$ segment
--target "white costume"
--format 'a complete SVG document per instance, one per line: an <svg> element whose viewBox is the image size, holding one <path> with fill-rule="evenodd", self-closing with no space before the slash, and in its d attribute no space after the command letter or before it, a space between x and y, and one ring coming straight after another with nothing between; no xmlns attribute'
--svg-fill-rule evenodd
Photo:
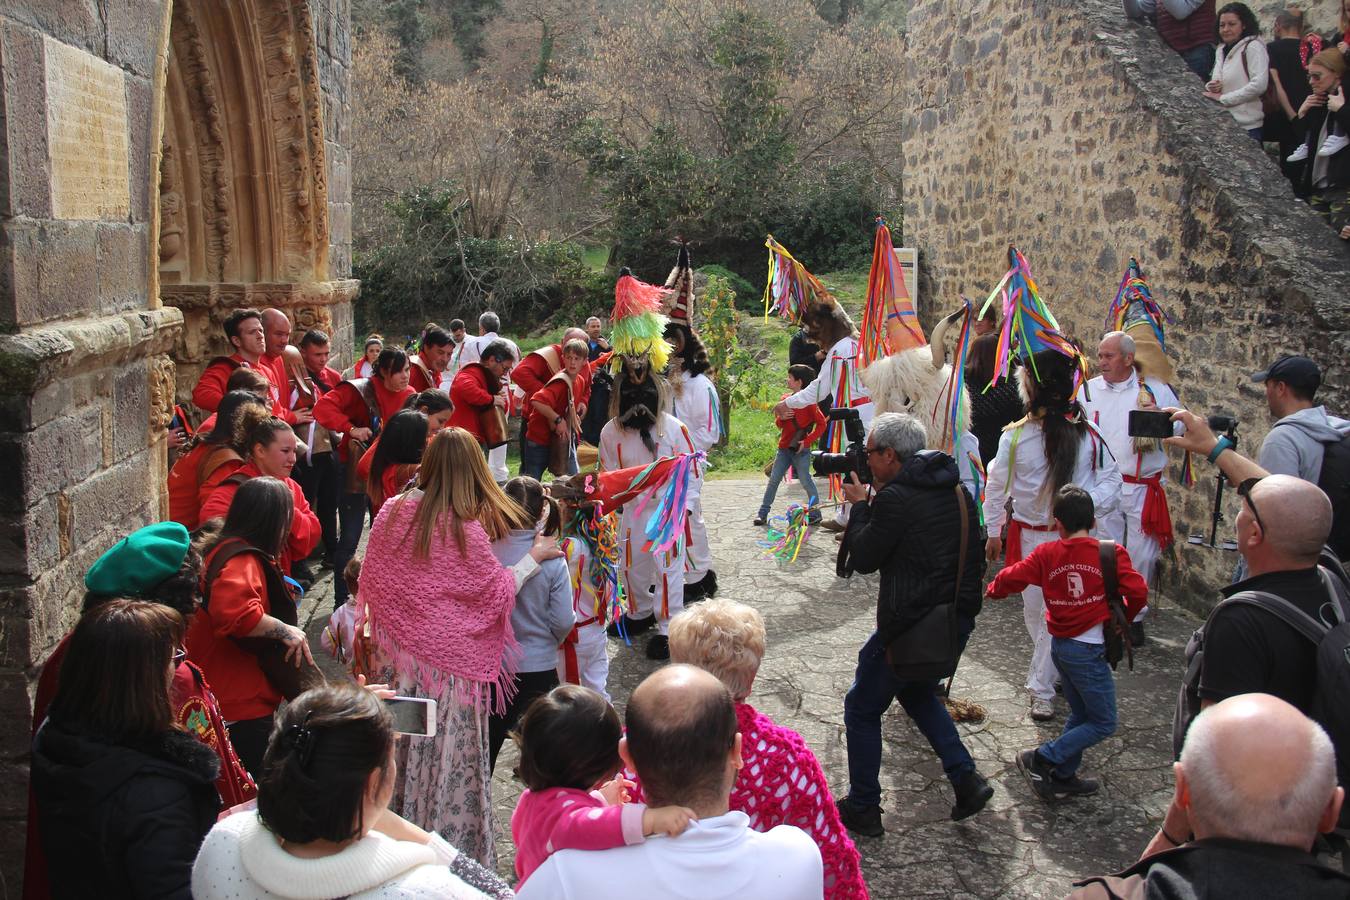
<svg viewBox="0 0 1350 900"><path fill-rule="evenodd" d="M1088 416L1098 428L1118 467L1124 480L1119 508L1108 517L1098 513L1098 519L1108 537L1126 547L1133 566L1150 586L1161 549L1158 539L1142 531L1141 520L1148 488L1146 482L1155 479L1165 485L1163 475L1168 459L1161 445L1141 455L1135 451L1134 440L1128 434L1128 418L1130 410L1137 409L1140 387L1137 373L1132 372L1129 379L1114 385L1099 375L1088 382L1090 397L1080 401ZM1157 379L1145 377L1144 384L1152 393L1157 408L1180 407L1180 401L1170 387Z"/></svg>
<svg viewBox="0 0 1350 900"><path fill-rule="evenodd" d="M859 377L857 364L858 344L855 337L844 337L830 347L816 378L809 384L783 401L793 410L830 400L833 408L849 407L857 409L864 429L870 426L875 411L875 407L865 386ZM842 504L836 516L837 522L846 523L849 504ZM830 427L843 429L843 422L834 422ZM848 449L845 437L839 450Z"/></svg>
<svg viewBox="0 0 1350 900"><path fill-rule="evenodd" d="M482 350L494 341L501 340L511 348L516 362L521 358L518 346L511 339L499 337L494 331L477 337L466 337L456 354L451 366L447 371L452 369L456 372L464 365L481 361ZM509 471L506 463L507 455L507 448L505 444L488 451L487 460L494 479L500 484L509 479ZM502 380L502 388L509 400L513 387L508 373Z"/></svg>
<svg viewBox="0 0 1350 900"><path fill-rule="evenodd" d="M695 450L708 452L721 437L718 400L714 384L704 373L692 377L685 371L675 376L681 383L672 385L674 394L674 414L686 427ZM711 555L706 524L701 509L701 478L689 490L689 541L685 577L686 584L696 584L704 578L711 568Z"/></svg>
<svg viewBox="0 0 1350 900"><path fill-rule="evenodd" d="M517 888L520 900L618 900L641 896L645 900L818 900L823 896L823 866L820 850L810 836L795 826L781 825L760 833L749 828L749 819L744 812L734 811L692 822L685 832L673 838L658 834L636 844L600 851L564 849L554 853Z"/></svg>
<svg viewBox="0 0 1350 900"><path fill-rule="evenodd" d="M643 500L639 498L625 504L620 523L620 572L630 614L633 618L645 618L655 612L661 636L668 634L668 620L682 610L684 582L682 541L678 541L665 553L644 552L645 524L655 511L655 501L649 499L639 516L636 510ZM639 430L622 428L614 418L604 426L600 436L599 455L600 469L606 471L647 464L659 457L694 451L694 444L685 426L670 414L661 413L649 432L657 448L654 455L644 444ZM642 496L650 498L650 490Z"/></svg>
<svg viewBox="0 0 1350 900"><path fill-rule="evenodd" d="M998 536L1006 518L1006 500L1012 497L1012 515L1020 530L1020 547L1006 547L1008 562L1028 557L1037 546L1059 539L1052 511L1053 496L1050 484L1050 467L1044 451L1044 438L1040 420L1027 419L1006 428L1001 436L997 453L988 470L984 508L986 526L990 536ZM1122 484L1120 473L1108 453L1104 462L1099 461L1100 436L1091 431L1079 444L1071 481L1090 493L1096 510L1099 532L1103 521L1117 510ZM1034 645L1026 687L1035 698L1050 700L1054 697L1055 667L1053 663L1042 588L1031 586L1022 591L1025 625ZM1016 470L1009 474L1009 459Z"/></svg>
<svg viewBox="0 0 1350 900"><path fill-rule="evenodd" d="M560 683L578 683L601 694L608 700L607 679L609 665L607 652L608 644L605 628L606 603L608 598L597 596L596 587L590 577L591 552L586 542L578 537L568 537L560 543L568 565L574 596L573 603L576 622L572 632L559 649L557 670ZM574 666L577 678L570 678L569 666Z"/></svg>

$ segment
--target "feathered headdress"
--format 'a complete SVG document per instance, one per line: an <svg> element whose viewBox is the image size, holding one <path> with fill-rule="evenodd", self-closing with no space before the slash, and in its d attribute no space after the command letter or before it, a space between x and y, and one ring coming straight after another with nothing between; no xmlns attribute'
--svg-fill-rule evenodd
<svg viewBox="0 0 1350 900"><path fill-rule="evenodd" d="M883 218L878 215L868 290L859 343L859 365L864 368L881 357L928 345L907 290L889 230Z"/></svg>
<svg viewBox="0 0 1350 900"><path fill-rule="evenodd" d="M1105 324L1108 330L1125 332L1134 340L1136 348L1136 360L1145 374L1170 384L1176 376L1166 350L1164 323L1174 325L1174 321L1153 298L1148 284L1136 259L1132 257L1122 278L1116 295L1110 306Z"/></svg>
<svg viewBox="0 0 1350 900"><path fill-rule="evenodd" d="M615 304L611 316L612 328L610 338L615 354L612 364L614 372L619 371L624 357L633 363L642 362L657 371L665 370L672 348L662 336L668 320L661 312L663 301L668 292L665 288L645 283L634 277L627 267L621 269L615 289Z"/></svg>
<svg viewBox="0 0 1350 900"><path fill-rule="evenodd" d="M696 299L693 282L693 274L687 242L678 237L676 243L680 246L676 264L667 278L664 286L667 293L663 300L662 311L673 321L692 326Z"/></svg>

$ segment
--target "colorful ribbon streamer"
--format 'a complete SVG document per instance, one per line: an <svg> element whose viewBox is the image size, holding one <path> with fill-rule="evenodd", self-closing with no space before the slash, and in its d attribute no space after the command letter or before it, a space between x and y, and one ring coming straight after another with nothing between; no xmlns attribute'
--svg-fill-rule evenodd
<svg viewBox="0 0 1350 900"><path fill-rule="evenodd" d="M864 369L883 356L917 346L924 346L928 343L921 330L895 254L890 231L883 218L878 215L866 303L860 332L858 364Z"/></svg>
<svg viewBox="0 0 1350 900"><path fill-rule="evenodd" d="M769 234L764 242L769 251L768 264L768 277L764 294L765 320L773 313L794 324L799 324L807 307L822 302L831 295L824 285Z"/></svg>

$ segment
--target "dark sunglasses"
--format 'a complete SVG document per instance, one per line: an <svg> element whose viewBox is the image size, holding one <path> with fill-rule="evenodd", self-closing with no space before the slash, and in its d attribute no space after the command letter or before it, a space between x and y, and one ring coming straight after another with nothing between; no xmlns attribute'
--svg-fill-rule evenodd
<svg viewBox="0 0 1350 900"><path fill-rule="evenodd" d="M1257 524L1261 529L1264 534L1264 524L1258 511L1250 495L1252 488L1262 479L1259 477L1254 477L1243 480L1237 487L1237 493L1248 505Z"/></svg>

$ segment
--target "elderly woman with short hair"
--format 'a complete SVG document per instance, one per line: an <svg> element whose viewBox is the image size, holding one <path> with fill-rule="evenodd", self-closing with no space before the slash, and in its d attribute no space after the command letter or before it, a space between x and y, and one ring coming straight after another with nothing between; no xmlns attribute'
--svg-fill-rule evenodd
<svg viewBox="0 0 1350 900"><path fill-rule="evenodd" d="M709 600L675 617L670 624L671 662L693 664L711 673L725 684L735 701L744 762L730 795L730 809L746 813L754 830L764 832L784 823L802 828L818 843L825 868L825 897L830 898L864 898L869 895L860 868L858 851L843 826L819 762L799 734L777 724L746 702L765 652L766 638L764 620L756 609L731 600Z"/></svg>

